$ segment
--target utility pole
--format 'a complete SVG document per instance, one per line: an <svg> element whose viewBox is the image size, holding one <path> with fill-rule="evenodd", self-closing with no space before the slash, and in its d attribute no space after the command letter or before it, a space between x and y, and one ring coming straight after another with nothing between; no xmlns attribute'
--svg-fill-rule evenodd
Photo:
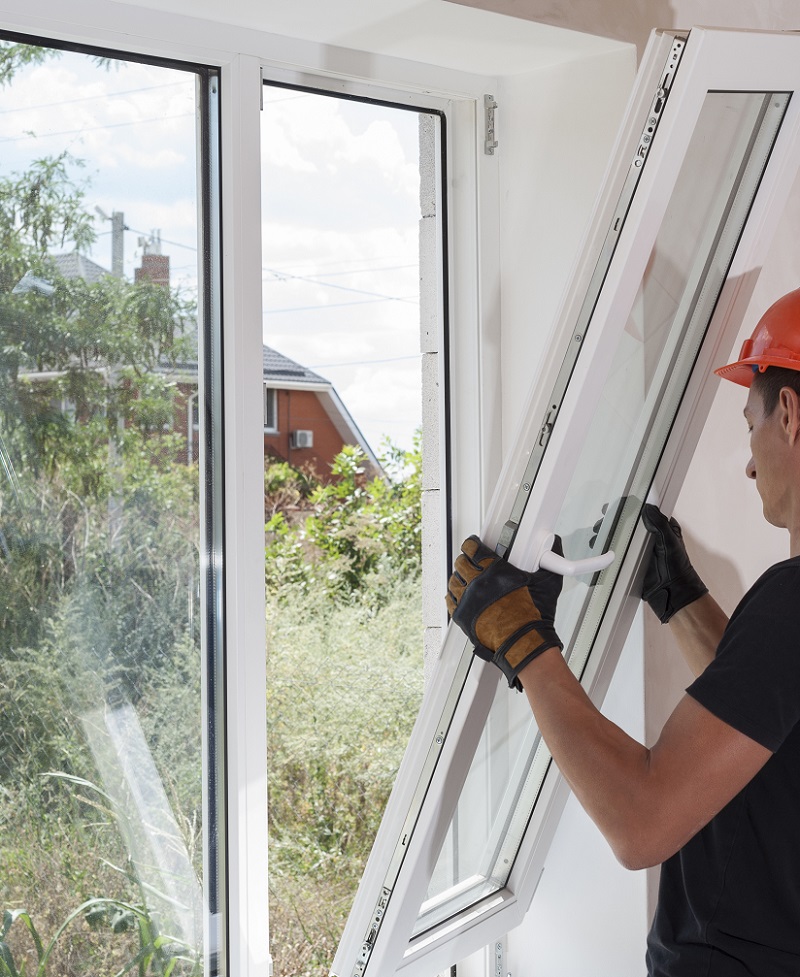
<svg viewBox="0 0 800 977"><path fill-rule="evenodd" d="M125 228L123 212L113 211L111 216L112 230L112 276L122 279L123 275L124 253L124 234Z"/></svg>
<svg viewBox="0 0 800 977"><path fill-rule="evenodd" d="M112 211L110 218L101 207L95 205L95 210L102 220L111 222L112 248L112 267L111 272L114 277L123 278L124 270L124 231L129 229L124 222L124 212Z"/></svg>

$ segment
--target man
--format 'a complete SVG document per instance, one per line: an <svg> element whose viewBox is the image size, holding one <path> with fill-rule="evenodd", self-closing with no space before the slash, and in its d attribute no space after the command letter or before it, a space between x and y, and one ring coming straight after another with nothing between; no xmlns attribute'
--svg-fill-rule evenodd
<svg viewBox="0 0 800 977"><path fill-rule="evenodd" d="M655 541L642 595L664 623L668 622L696 678L671 715L654 747L646 749L599 713L564 662L554 620L561 579L548 572L524 573L500 559L475 536L465 541L449 584L448 609L482 658L495 662L512 685L524 690L545 741L564 777L623 865L635 869L663 863L657 910L648 941L647 966L650 977L787 977L800 975L800 288L779 300L765 313L737 361L715 372L750 389L744 411L752 454L745 473L756 482L767 521L790 532L790 558L770 568L747 593L729 621L692 568L677 524L649 505L642 516Z"/></svg>

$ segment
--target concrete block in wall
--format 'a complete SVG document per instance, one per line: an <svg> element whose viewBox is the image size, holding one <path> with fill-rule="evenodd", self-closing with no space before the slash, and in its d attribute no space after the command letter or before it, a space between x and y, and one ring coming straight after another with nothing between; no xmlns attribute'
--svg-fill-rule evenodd
<svg viewBox="0 0 800 977"><path fill-rule="evenodd" d="M435 214L421 217L419 224L419 270L420 348L423 353L439 351L441 342L439 319L439 282L441 275L439 267L437 219Z"/></svg>
<svg viewBox="0 0 800 977"><path fill-rule="evenodd" d="M433 669L441 651L441 647L445 632L445 629L438 627L425 628L424 637L424 676L425 688L427 688L430 681Z"/></svg>
<svg viewBox="0 0 800 977"><path fill-rule="evenodd" d="M438 490L422 492L422 606L423 624L427 627L440 627L445 621L444 599L447 577L442 562L442 543L440 509L441 495Z"/></svg>
<svg viewBox="0 0 800 977"><path fill-rule="evenodd" d="M422 451L422 484L423 490L441 489L440 433L440 397L439 356L435 353L427 353L422 356L422 428L423 432Z"/></svg>

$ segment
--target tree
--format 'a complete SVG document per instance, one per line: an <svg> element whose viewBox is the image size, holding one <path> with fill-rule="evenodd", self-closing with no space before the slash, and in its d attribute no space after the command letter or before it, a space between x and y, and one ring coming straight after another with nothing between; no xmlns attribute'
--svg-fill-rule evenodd
<svg viewBox="0 0 800 977"><path fill-rule="evenodd" d="M196 526L184 525L196 509L196 471L172 463L184 453L182 439L170 431L176 394L175 364L192 360L194 308L171 288L148 282L133 284L107 275L95 283L60 277L50 250L81 250L93 240L92 219L84 207L84 189L73 176L77 162L65 154L36 161L27 172L0 178L0 457L5 478L0 494L0 574L7 598L0 624L0 649L39 645L54 607L68 587L77 588L76 573L102 596L118 622L104 625L110 647L118 646L130 668L137 659L130 630L131 621L147 622L150 648L173 644L176 636L168 618L185 619L175 606L175 573L194 575ZM18 287L26 274L33 275L33 288Z"/></svg>
<svg viewBox="0 0 800 977"><path fill-rule="evenodd" d="M32 65L41 64L48 60L59 57L61 53L58 49L47 47L42 47L7 41L0 41L0 88L10 83L19 69ZM111 59L97 55L93 60L98 65L107 67L112 63Z"/></svg>

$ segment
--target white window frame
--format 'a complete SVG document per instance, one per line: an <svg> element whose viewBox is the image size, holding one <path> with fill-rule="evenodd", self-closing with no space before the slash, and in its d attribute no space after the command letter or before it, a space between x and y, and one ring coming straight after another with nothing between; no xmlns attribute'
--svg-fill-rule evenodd
<svg viewBox="0 0 800 977"><path fill-rule="evenodd" d="M668 512L674 503L718 380L710 375L712 366L724 362L739 328L773 232L798 169L800 154L800 39L797 35L694 29L690 37L653 146L623 228L593 319L527 506L514 549L514 562L531 569L557 516L595 406L607 376L620 331L626 323L703 103L709 91L791 92L792 96L684 397L653 486ZM399 974L423 977L442 970L517 926L530 906L567 793L563 780L552 766L506 887L417 939L410 938L446 829L450 822L498 680L497 669L478 661L468 672L449 730L439 722L471 655L458 628L451 628L407 753L333 971L340 977ZM516 442L481 533L490 544L496 543L523 475L526 458L539 435L561 360L572 336L585 288L571 291L561 311L559 331L550 359L535 381ZM601 628L605 652L589 664L582 683L594 701L601 703L639 598L630 586L625 597L614 599ZM646 87L634 100L618 149L619 174L627 171L655 88L652 83L665 63L663 57L645 66ZM612 172L611 192L606 194L577 279L585 285L606 231L622 177ZM635 582L648 534L638 525L631 547L627 582ZM429 774L430 757L438 754L433 775ZM656 53L661 41L653 40L649 53ZM421 809L414 801L424 793Z"/></svg>

